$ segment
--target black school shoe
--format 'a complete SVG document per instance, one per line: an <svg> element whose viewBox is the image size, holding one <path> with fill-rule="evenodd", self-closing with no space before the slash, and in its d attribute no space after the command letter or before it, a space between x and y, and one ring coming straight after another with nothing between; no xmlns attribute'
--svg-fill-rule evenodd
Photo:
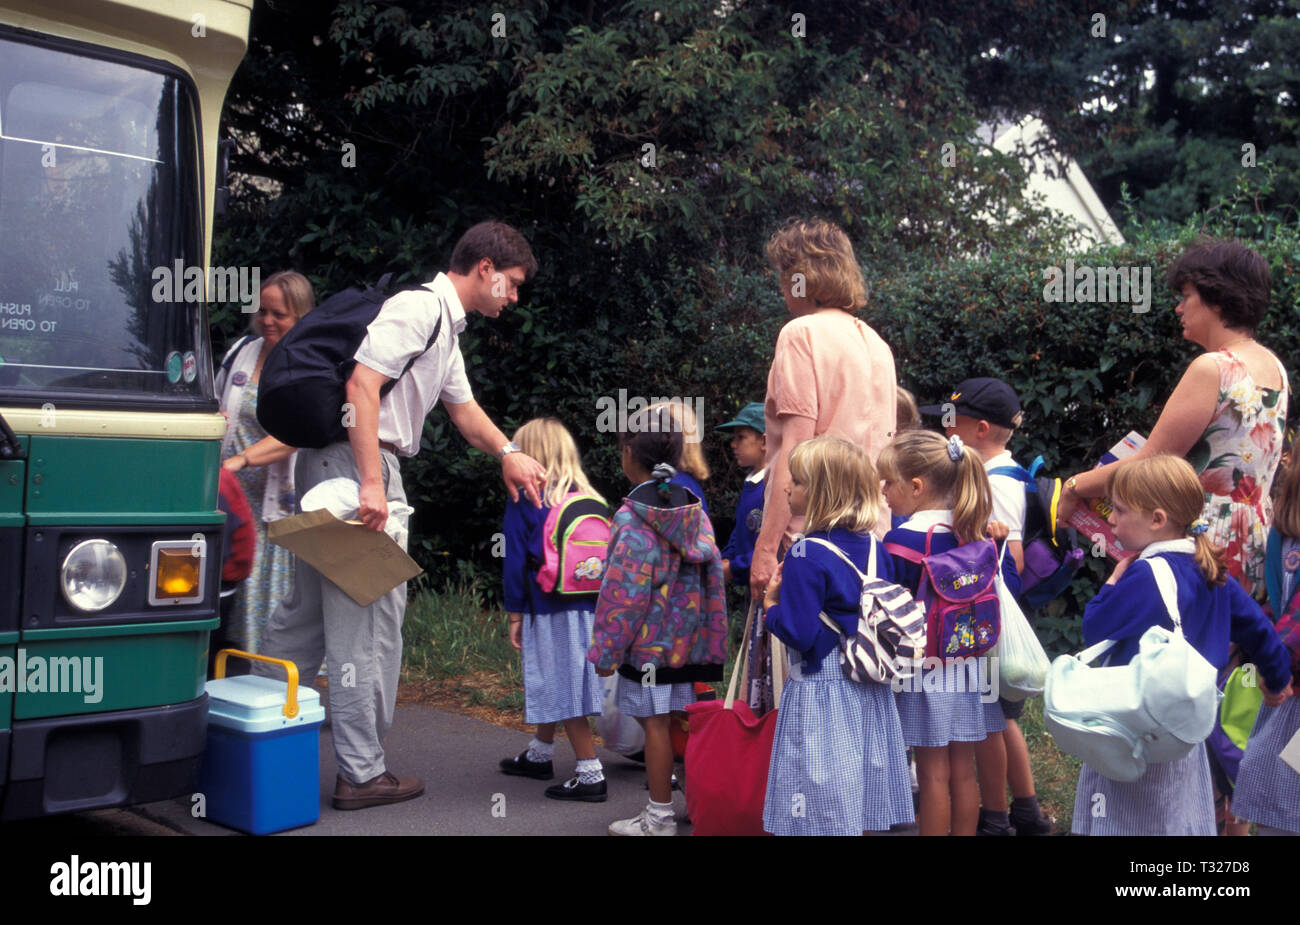
<svg viewBox="0 0 1300 925"><path fill-rule="evenodd" d="M553 780L553 761L535 762L527 759L527 748L517 756L513 758L502 759L499 764L500 770L507 775L521 776L539 780Z"/></svg>
<svg viewBox="0 0 1300 925"><path fill-rule="evenodd" d="M554 785L545 789L545 795L549 798L558 800L592 802L605 802L607 798L607 782L603 779L596 783L581 783L579 776L575 776L561 784Z"/></svg>
<svg viewBox="0 0 1300 925"><path fill-rule="evenodd" d="M992 819L984 810L980 810L976 836L995 837L1016 836L1016 830L1012 825Z"/></svg>
<svg viewBox="0 0 1300 925"><path fill-rule="evenodd" d="M1045 836L1052 835L1054 831L1051 821L1044 816L1040 815L1036 817L1020 819L1012 817L1011 821L1017 836Z"/></svg>

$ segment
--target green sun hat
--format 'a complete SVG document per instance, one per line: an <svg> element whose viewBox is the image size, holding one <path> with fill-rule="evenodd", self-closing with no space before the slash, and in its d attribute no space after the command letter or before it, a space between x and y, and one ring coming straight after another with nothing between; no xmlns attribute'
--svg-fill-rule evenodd
<svg viewBox="0 0 1300 925"><path fill-rule="evenodd" d="M760 402L753 402L744 406L734 419L715 428L719 431L727 431L741 426L752 428L761 434L765 434L764 404Z"/></svg>

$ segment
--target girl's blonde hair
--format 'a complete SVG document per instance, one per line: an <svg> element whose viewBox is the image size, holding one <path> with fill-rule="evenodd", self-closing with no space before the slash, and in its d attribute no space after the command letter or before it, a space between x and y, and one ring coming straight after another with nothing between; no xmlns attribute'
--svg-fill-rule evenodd
<svg viewBox="0 0 1300 925"><path fill-rule="evenodd" d="M1169 524L1184 533L1204 514L1205 492L1192 466L1184 459L1168 454L1157 454L1131 460L1116 468L1110 477L1107 488L1108 495L1128 507L1150 516L1158 509L1165 511ZM1210 586L1222 585L1226 577L1226 560L1222 550L1210 542L1206 532L1195 535L1195 561Z"/></svg>
<svg viewBox="0 0 1300 925"><path fill-rule="evenodd" d="M1300 441L1296 441L1291 447L1284 474L1280 480L1279 490L1274 501L1274 512L1273 525L1282 535L1300 540Z"/></svg>
<svg viewBox="0 0 1300 925"><path fill-rule="evenodd" d="M544 467L546 480L543 492L543 504L550 506L560 503L570 491L576 490L593 494L605 501L594 489L582 468L577 446L569 432L559 420L550 417L529 420L517 430L512 438L522 451L537 460Z"/></svg>
<svg viewBox="0 0 1300 925"><path fill-rule="evenodd" d="M683 445L680 463L676 468L689 474L702 483L709 479L710 471L705 458L698 421L689 401L679 401L675 400L650 406L650 409L669 408L673 419L683 435ZM687 440L687 434L692 438Z"/></svg>
<svg viewBox="0 0 1300 925"><path fill-rule="evenodd" d="M973 449L962 445L958 459L952 460L949 451L949 445L956 447L961 441L955 443L935 432L926 430L911 430L900 434L882 450L876 463L883 479L891 481L909 481L915 478L922 479L930 495L942 499L953 512L953 533L961 545L987 538L987 527L992 515L991 490L982 460Z"/></svg>
<svg viewBox="0 0 1300 925"><path fill-rule="evenodd" d="M820 306L855 311L867 305L867 292L862 273L847 235L837 226L822 219L815 218L810 220L791 219L770 238L765 250L769 262L779 275L783 286L797 273L803 277L791 283L803 282L804 294Z"/></svg>
<svg viewBox="0 0 1300 925"><path fill-rule="evenodd" d="M789 469L793 479L806 486L808 503L804 518L804 531L827 530L838 527L858 533L868 533L874 530L882 506L877 473L865 449L842 438L829 435L822 435L796 445L789 455Z"/></svg>

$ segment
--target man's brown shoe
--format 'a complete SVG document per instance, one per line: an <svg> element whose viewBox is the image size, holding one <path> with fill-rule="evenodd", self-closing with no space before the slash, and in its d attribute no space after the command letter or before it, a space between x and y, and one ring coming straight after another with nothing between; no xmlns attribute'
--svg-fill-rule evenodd
<svg viewBox="0 0 1300 925"><path fill-rule="evenodd" d="M338 775L336 779L336 786L332 801L334 808L340 810L353 810L405 801L423 795L425 788L424 782L416 777L399 778L388 771L362 784L355 784Z"/></svg>

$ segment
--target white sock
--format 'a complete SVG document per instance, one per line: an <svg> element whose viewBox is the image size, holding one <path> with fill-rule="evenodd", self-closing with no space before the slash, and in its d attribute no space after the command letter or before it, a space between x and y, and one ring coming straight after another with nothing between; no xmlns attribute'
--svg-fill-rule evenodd
<svg viewBox="0 0 1300 925"><path fill-rule="evenodd" d="M673 802L663 803L658 803L652 799L648 801L646 809L648 815L655 821L661 823L665 823L673 821L674 817Z"/></svg>
<svg viewBox="0 0 1300 925"><path fill-rule="evenodd" d="M554 742L548 743L543 742L535 736L529 743L527 755L527 760L534 762L547 762L552 761L555 749Z"/></svg>
<svg viewBox="0 0 1300 925"><path fill-rule="evenodd" d="M602 762L597 758L590 759L578 759L576 766L576 773L581 784L595 784L604 780Z"/></svg>

